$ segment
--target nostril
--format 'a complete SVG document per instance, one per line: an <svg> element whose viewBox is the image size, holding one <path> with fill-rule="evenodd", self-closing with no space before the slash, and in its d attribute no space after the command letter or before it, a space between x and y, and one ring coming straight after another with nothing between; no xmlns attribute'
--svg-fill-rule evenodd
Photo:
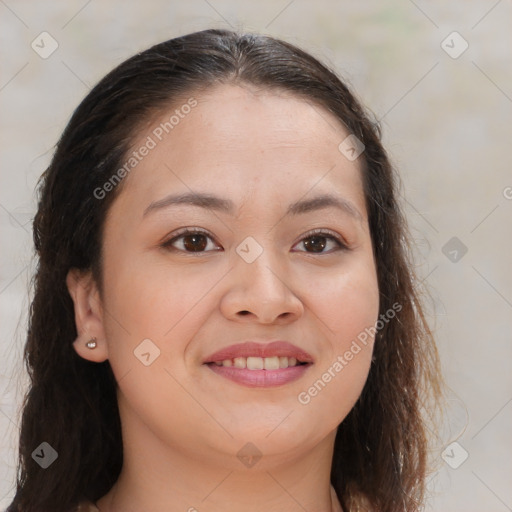
<svg viewBox="0 0 512 512"><path fill-rule="evenodd" d="M243 315L246 316L244 315L250 314L250 312L246 310L242 310L244 311L240 311L239 314Z"/></svg>

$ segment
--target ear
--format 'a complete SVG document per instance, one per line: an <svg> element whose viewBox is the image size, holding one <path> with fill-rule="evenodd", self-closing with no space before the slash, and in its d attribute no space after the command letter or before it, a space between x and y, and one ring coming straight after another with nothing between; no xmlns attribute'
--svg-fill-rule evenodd
<svg viewBox="0 0 512 512"><path fill-rule="evenodd" d="M82 272L77 269L71 269L68 273L66 279L67 287L74 304L75 320L78 336L73 344L74 348L78 355L87 360L95 362L102 362L108 359L108 350L105 333L103 319L103 312L101 300L98 288L91 272ZM97 346L93 349L87 348L86 343L92 338L96 338Z"/></svg>

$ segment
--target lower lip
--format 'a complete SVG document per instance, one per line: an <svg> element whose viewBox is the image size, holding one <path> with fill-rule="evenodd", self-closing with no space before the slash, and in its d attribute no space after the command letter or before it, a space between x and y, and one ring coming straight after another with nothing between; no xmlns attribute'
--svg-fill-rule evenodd
<svg viewBox="0 0 512 512"><path fill-rule="evenodd" d="M274 387L286 384L296 380L303 376L311 364L305 364L281 369L271 370L251 370L220 366L213 364L206 364L210 369L217 374L244 386L251 387Z"/></svg>

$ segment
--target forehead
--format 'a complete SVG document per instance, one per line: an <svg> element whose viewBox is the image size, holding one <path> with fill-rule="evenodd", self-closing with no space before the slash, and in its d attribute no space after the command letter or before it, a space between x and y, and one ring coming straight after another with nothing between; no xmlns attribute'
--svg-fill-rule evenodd
<svg viewBox="0 0 512 512"><path fill-rule="evenodd" d="M137 135L131 150L139 153L136 164L127 176L126 191L131 196L136 195L142 202L149 202L166 192L177 189L184 192L207 189L225 197L226 188L230 188L234 200L250 199L249 191L259 190L263 195L279 189L281 194L303 194L313 187L322 187L320 191L350 188L362 195L361 180L358 161L349 161L339 152L338 145L349 135L342 123L326 110L315 104L288 92L235 85L220 85L205 91L185 97L151 119ZM152 147L140 156L143 146Z"/></svg>
<svg viewBox="0 0 512 512"><path fill-rule="evenodd" d="M226 151L231 147L235 151L240 148L266 150L285 147L305 149L321 143L331 144L335 150L338 145L338 138L346 132L338 119L311 101L286 91L275 89L256 88L248 85L219 85L197 96L198 106L183 121L179 127L183 136L196 139L197 129L201 132L202 141L209 142L208 150ZM220 144L229 142L234 145Z"/></svg>

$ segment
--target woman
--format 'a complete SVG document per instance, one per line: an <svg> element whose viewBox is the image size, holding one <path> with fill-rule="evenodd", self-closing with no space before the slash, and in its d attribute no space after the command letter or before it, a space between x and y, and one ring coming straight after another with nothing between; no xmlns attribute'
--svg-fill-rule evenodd
<svg viewBox="0 0 512 512"><path fill-rule="evenodd" d="M269 37L209 29L161 43L127 60L106 76L78 106L59 143L51 165L42 177L39 208L34 221L34 238L39 259L25 357L31 380L23 411L17 491L8 512L98 510L102 512L271 510L348 511L416 511L422 507L427 462L427 440L422 408L434 404L439 394L438 355L420 306L407 254L405 223L397 204L394 173L380 141L378 129L337 76L308 54L287 43Z"/></svg>

